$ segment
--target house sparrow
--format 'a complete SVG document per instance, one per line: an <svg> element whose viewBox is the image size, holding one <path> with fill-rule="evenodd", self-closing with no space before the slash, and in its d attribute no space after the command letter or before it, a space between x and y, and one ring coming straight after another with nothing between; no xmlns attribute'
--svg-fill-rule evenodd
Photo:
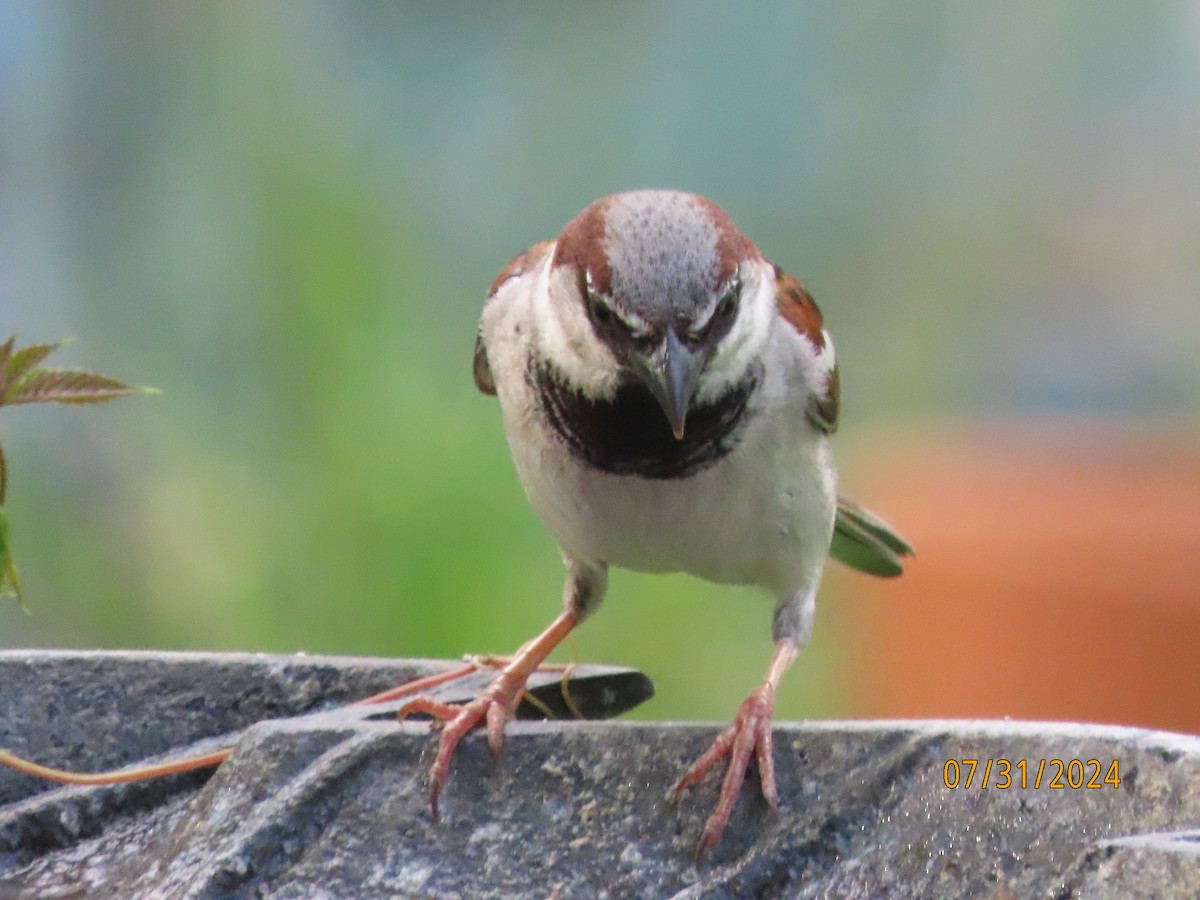
<svg viewBox="0 0 1200 900"><path fill-rule="evenodd" d="M838 424L838 373L832 343L819 309L801 283L767 260L714 202L699 196L663 189L614 194L590 204L552 241L538 243L511 261L496 278L484 307L474 354L474 380L481 391L498 397L512 458L531 504L561 548L568 569L561 616L522 648L478 699L454 707L418 697L400 714L427 713L445 721L431 774L434 817L455 747L465 734L485 721L490 747L497 753L527 678L570 631L601 605L610 565L646 572L686 572L718 583L760 586L776 596L773 623L774 654L764 680L741 705L734 721L675 785L675 798L728 756L718 802L700 837L697 857L719 840L754 755L763 795L776 808L771 725L777 686L812 632L815 599L827 554L874 575L897 576L910 546L879 519L838 495L830 439Z"/></svg>

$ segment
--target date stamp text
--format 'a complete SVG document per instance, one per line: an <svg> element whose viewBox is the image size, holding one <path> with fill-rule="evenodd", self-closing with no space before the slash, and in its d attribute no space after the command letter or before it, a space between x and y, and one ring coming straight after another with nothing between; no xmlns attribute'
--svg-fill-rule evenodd
<svg viewBox="0 0 1200 900"><path fill-rule="evenodd" d="M949 790L1026 789L1076 790L1085 789L1119 789L1121 781L1119 760L1104 761L1097 759L1042 759L1038 760L989 758L985 759L948 759L943 768L943 784Z"/></svg>

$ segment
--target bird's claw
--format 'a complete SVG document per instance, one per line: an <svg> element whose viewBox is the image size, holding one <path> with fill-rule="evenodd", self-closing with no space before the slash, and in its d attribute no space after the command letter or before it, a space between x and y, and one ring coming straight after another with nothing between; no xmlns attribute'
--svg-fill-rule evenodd
<svg viewBox="0 0 1200 900"><path fill-rule="evenodd" d="M702 780L720 759L729 758L716 807L707 820L696 848L697 863L719 841L744 782L751 755L757 759L762 794L772 809L778 809L778 795L775 781L772 726L774 707L774 690L765 682L743 701L732 724L718 736L708 750L698 758L676 784L672 792L672 799L677 803L684 791Z"/></svg>
<svg viewBox="0 0 1200 900"><path fill-rule="evenodd" d="M479 696L468 702L460 704L444 703L422 695L411 700L398 710L397 717L402 721L412 715L424 714L432 717L431 729L441 729L438 750L430 770L430 800L433 822L440 822L439 799L449 775L452 756L462 738L482 722L486 722L488 744L493 755L499 756L503 746L504 728L524 690L524 682L506 678L503 673Z"/></svg>
<svg viewBox="0 0 1200 900"><path fill-rule="evenodd" d="M469 731L486 721L488 744L494 754L499 754L503 745L504 727L513 716L526 688L527 680L559 643L568 635L578 622L577 614L568 609L560 614L549 627L522 648L478 697L461 705L443 703L426 696L418 696L406 703L396 714L401 721L409 715L423 713L443 722L437 754L430 771L432 816L435 822L439 820L438 802L449 774L451 757L458 744Z"/></svg>

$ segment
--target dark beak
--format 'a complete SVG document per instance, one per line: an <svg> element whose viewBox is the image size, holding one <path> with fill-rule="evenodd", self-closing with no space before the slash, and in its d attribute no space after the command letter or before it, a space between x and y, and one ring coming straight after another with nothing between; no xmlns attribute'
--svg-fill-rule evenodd
<svg viewBox="0 0 1200 900"><path fill-rule="evenodd" d="M703 363L702 356L691 351L680 341L673 329L668 329L664 339L639 372L643 381L662 407L676 440L680 440L684 437L686 417L697 386Z"/></svg>

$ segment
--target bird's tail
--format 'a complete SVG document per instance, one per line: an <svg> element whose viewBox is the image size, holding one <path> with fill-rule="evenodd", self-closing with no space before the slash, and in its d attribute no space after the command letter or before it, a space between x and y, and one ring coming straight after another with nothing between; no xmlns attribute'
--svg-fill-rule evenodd
<svg viewBox="0 0 1200 900"><path fill-rule="evenodd" d="M865 573L882 577L895 577L903 573L903 557L914 554L913 547L887 523L852 500L839 496L830 555L844 564Z"/></svg>

